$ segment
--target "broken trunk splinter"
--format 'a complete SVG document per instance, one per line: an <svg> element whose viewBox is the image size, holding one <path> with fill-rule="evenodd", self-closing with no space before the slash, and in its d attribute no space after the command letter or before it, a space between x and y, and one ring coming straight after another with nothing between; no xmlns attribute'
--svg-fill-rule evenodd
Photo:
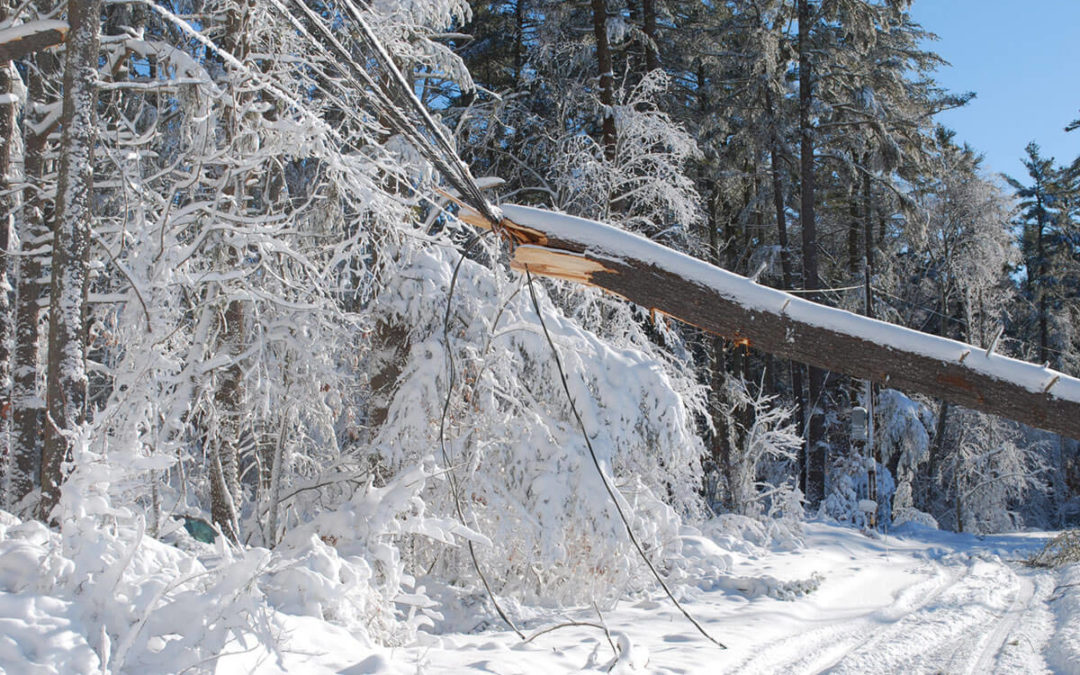
<svg viewBox="0 0 1080 675"><path fill-rule="evenodd" d="M1004 331L1004 326L999 326L996 332L994 337L986 350L987 359L993 354Z"/></svg>

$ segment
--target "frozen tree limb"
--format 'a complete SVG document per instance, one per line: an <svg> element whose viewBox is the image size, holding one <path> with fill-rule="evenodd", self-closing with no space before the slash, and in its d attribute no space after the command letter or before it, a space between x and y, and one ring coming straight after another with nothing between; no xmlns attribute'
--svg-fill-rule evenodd
<svg viewBox="0 0 1080 675"><path fill-rule="evenodd" d="M592 221L521 206L505 205L500 229L516 241L511 266L544 275L594 286L699 328L774 355L903 390L933 396L975 410L993 414L1080 440L1080 380L1046 368L989 352L984 349L820 305L756 283L623 230ZM466 210L462 219L481 228L489 225L481 216Z"/></svg>
<svg viewBox="0 0 1080 675"><path fill-rule="evenodd" d="M67 22L55 20L39 20L0 30L0 62L19 60L31 53L61 44L65 40L68 30Z"/></svg>

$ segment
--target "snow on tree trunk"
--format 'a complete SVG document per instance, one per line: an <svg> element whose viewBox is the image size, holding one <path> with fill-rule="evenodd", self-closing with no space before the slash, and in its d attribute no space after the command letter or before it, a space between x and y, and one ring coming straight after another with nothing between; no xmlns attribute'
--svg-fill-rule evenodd
<svg viewBox="0 0 1080 675"><path fill-rule="evenodd" d="M10 352L8 346L8 339L11 333L12 314L9 299L9 268L11 239L15 201L11 188L12 183L11 164L12 146L15 136L15 101L11 63L0 54L0 129L0 387L2 406L0 410L0 487L5 495L9 493L10 467L14 462L9 441L10 437ZM9 0L0 0L0 21L6 21L10 14Z"/></svg>
<svg viewBox="0 0 1080 675"><path fill-rule="evenodd" d="M51 242L49 229L45 221L46 199L42 185L49 128L42 125L46 100L44 81L59 70L59 60L52 53L39 53L35 58L35 67L27 70L27 108L24 113L23 138L24 189L19 232L20 250L15 309L15 348L12 355L12 443L13 465L8 504L12 507L32 491L42 452L42 429L44 421L44 401L38 390L40 367L39 341L40 303L45 294L44 275L47 269L47 251Z"/></svg>
<svg viewBox="0 0 1080 675"><path fill-rule="evenodd" d="M896 389L935 396L977 411L994 414L1073 438L1080 438L1080 380L1049 369L995 354L991 350L919 332L814 303L756 283L633 234L592 221L517 205L502 205L505 218L499 226L517 240L512 266L539 274L592 285L744 345L820 368L880 383ZM464 220L478 226L487 225L476 213L465 213Z"/></svg>
<svg viewBox="0 0 1080 675"><path fill-rule="evenodd" d="M53 243L46 395L47 415L41 471L42 497L39 515L46 520L59 498L63 464L69 452L70 434L84 418L87 386L84 358L84 322L88 256L91 234L94 144L96 139L95 115L98 54L100 30L100 0L69 0L68 8L69 35L65 60L62 132Z"/></svg>

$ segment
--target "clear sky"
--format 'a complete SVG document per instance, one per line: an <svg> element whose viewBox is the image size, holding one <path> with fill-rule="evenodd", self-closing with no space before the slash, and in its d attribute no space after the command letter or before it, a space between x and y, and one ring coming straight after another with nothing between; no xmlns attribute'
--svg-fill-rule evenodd
<svg viewBox="0 0 1080 675"><path fill-rule="evenodd" d="M1027 176L1021 161L1026 144L1034 139L1042 148L1043 156L1053 156L1059 165L1069 163L1080 155L1080 129L1066 134L1063 127L1080 116L1080 0L914 0L910 15L927 30L937 34L941 40L926 45L952 64L938 71L937 81L953 92L975 91L978 97L965 107L938 115L938 121L957 132L959 142L966 142L985 155L984 168L989 172L1002 172L1022 180Z"/></svg>

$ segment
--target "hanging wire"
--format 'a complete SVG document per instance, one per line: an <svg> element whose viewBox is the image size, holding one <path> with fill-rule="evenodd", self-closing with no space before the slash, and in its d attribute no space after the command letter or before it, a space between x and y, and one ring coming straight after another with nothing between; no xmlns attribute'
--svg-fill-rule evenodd
<svg viewBox="0 0 1080 675"><path fill-rule="evenodd" d="M532 304L551 351L564 392L572 413L579 427L595 468L625 528L629 538L635 549L667 596L674 605L702 636L722 649L728 648L711 635L684 607L676 598L645 552L633 530L629 519L622 507L615 490L604 472L582 418L570 391L567 377L558 351L545 322L540 308L529 266L525 265L526 278Z"/></svg>

